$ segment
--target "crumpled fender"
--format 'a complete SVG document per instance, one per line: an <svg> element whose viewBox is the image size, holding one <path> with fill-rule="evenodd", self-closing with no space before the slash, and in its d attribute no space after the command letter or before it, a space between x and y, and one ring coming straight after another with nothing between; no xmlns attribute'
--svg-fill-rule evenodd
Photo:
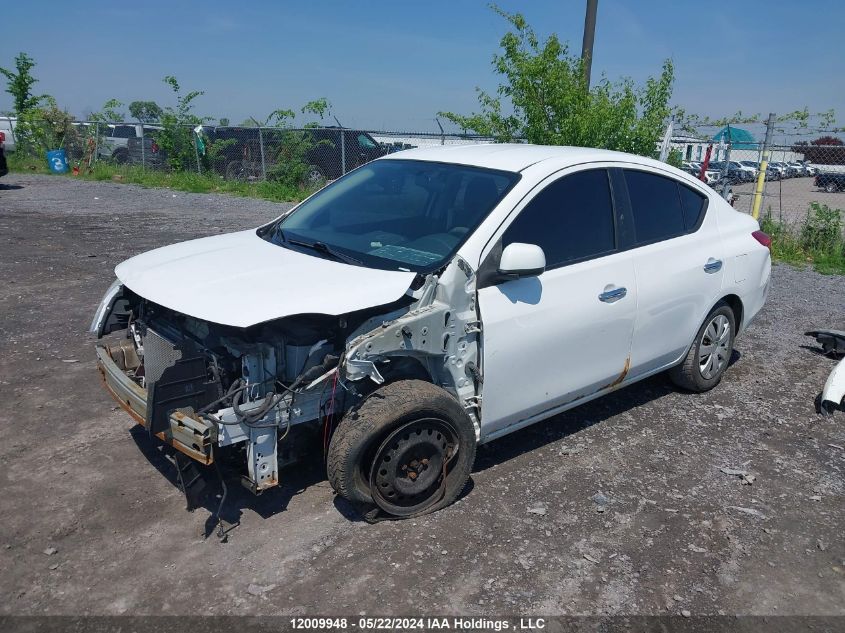
<svg viewBox="0 0 845 633"><path fill-rule="evenodd" d="M843 398L845 398L845 358L843 358L836 366L828 377L821 395L821 409L823 414L832 414L833 410L843 407Z"/></svg>

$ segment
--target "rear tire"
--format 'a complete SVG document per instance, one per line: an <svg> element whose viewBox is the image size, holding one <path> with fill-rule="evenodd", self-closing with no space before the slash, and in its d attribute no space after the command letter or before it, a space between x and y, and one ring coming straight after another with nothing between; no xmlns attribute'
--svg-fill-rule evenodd
<svg viewBox="0 0 845 633"><path fill-rule="evenodd" d="M421 380L402 380L382 386L366 397L362 404L346 414L332 437L327 457L327 473L330 484L337 493L352 503L369 511L375 506L393 518L408 518L433 512L451 504L463 490L469 478L476 452L476 437L473 423L456 399L441 388Z"/></svg>
<svg viewBox="0 0 845 633"><path fill-rule="evenodd" d="M686 390L699 393L710 390L719 383L730 361L736 332L735 316L730 306L721 301L710 312L699 329L687 355L682 363L669 370L669 376L676 385Z"/></svg>
<svg viewBox="0 0 845 633"><path fill-rule="evenodd" d="M226 169L225 179L233 181L243 182L248 180L247 171L242 161L232 161L227 164Z"/></svg>
<svg viewBox="0 0 845 633"><path fill-rule="evenodd" d="M824 189L826 193L834 193L838 191L838 186L833 182L828 182Z"/></svg>

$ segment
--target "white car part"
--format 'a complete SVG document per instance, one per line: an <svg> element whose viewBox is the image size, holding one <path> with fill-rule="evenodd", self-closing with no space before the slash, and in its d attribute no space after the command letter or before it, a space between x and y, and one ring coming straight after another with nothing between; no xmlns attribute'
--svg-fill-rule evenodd
<svg viewBox="0 0 845 633"><path fill-rule="evenodd" d="M828 415L832 414L835 409L843 407L843 399L845 399L845 358L838 363L829 376L825 384L821 397L821 412Z"/></svg>
<svg viewBox="0 0 845 633"><path fill-rule="evenodd" d="M153 250L124 261L115 268L116 277L129 289L148 300L186 315L215 323L243 328L292 315L313 313L339 315L390 303L402 297L409 288L415 276L412 272L383 270L340 263L278 246L261 238L252 230L198 239Z"/></svg>

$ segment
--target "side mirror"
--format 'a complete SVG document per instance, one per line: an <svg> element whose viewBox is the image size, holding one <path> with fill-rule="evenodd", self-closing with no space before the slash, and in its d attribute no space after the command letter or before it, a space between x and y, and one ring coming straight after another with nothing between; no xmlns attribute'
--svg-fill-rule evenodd
<svg viewBox="0 0 845 633"><path fill-rule="evenodd" d="M537 276L544 272L546 265L546 261L543 249L536 245L523 243L512 243L503 249L498 268L498 273L508 278L514 278Z"/></svg>

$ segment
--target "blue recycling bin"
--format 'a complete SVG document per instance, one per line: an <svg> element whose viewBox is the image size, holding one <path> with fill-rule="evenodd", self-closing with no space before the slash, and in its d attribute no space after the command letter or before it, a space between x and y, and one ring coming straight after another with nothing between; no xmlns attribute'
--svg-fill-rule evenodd
<svg viewBox="0 0 845 633"><path fill-rule="evenodd" d="M57 150L46 151L46 155L50 170L55 173L64 173L68 171L69 167L65 150L63 149L57 149Z"/></svg>

